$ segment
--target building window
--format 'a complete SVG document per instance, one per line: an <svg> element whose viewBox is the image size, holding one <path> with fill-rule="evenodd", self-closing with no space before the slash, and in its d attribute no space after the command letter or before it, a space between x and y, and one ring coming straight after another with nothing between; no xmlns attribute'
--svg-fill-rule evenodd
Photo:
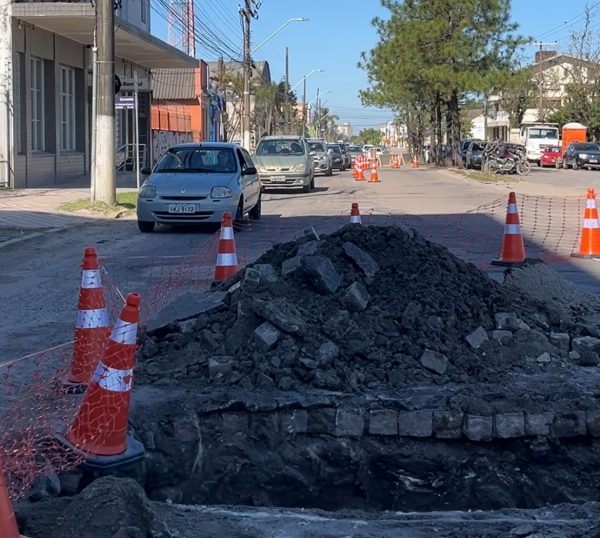
<svg viewBox="0 0 600 538"><path fill-rule="evenodd" d="M75 71L73 68L61 66L60 71L60 139L61 143L60 147L61 151L74 151L76 148L76 134L75 111Z"/></svg>
<svg viewBox="0 0 600 538"><path fill-rule="evenodd" d="M146 23L147 21L147 11L148 7L147 4L147 0L141 0L141 19L142 23Z"/></svg>
<svg viewBox="0 0 600 538"><path fill-rule="evenodd" d="M45 139L44 132L45 128L44 121L44 60L31 57L31 147L33 151L45 151Z"/></svg>

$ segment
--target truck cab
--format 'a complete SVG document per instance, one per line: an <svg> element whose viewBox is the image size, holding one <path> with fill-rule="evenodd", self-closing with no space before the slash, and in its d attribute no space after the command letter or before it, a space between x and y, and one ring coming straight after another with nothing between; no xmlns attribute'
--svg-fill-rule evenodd
<svg viewBox="0 0 600 538"><path fill-rule="evenodd" d="M526 147L526 156L529 161L533 161L540 165L541 155L546 147L559 145L560 140L559 135L559 129L558 124L544 123L536 123L534 124L522 124L520 129L521 143Z"/></svg>

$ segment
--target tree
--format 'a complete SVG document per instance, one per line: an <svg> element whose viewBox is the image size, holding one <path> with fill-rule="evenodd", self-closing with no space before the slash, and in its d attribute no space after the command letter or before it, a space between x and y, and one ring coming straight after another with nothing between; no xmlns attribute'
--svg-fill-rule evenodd
<svg viewBox="0 0 600 538"><path fill-rule="evenodd" d="M368 128L360 131L358 137L358 141L364 145L366 144L377 145L381 144L382 135L380 131L376 129L372 128Z"/></svg>
<svg viewBox="0 0 600 538"><path fill-rule="evenodd" d="M365 104L392 107L405 121L413 149L420 151L428 123L431 127L434 147L440 147L445 129L447 140L453 144L455 161L459 161L459 146L461 127L459 104L465 94L488 92L499 85L511 70L515 49L526 41L513 33L518 26L510 21L510 0L406 0L402 2L395 0L382 0L382 5L390 11L389 19L373 19L380 41L370 53L363 53L360 65L368 74L370 87L359 94ZM436 153L436 160L440 161L440 155Z"/></svg>

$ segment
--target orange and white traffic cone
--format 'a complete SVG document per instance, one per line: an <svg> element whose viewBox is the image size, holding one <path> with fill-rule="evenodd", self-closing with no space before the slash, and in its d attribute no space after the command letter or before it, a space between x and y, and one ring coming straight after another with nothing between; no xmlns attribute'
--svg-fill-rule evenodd
<svg viewBox="0 0 600 538"><path fill-rule="evenodd" d="M135 362L136 344L139 316L140 295L133 293L127 296L125 304L117 321L114 326L102 359L98 364L91 378L80 409L66 435L67 441L86 454L105 456L114 456L122 454L127 450L127 430L129 409Z"/></svg>
<svg viewBox="0 0 600 538"><path fill-rule="evenodd" d="M419 168L420 164L419 163L419 159L416 153L415 155L414 153L411 165L411 167L415 168Z"/></svg>
<svg viewBox="0 0 600 538"><path fill-rule="evenodd" d="M377 163L378 162L374 161L371 164L371 172L369 182L371 183L375 183L380 182L377 169Z"/></svg>
<svg viewBox="0 0 600 538"><path fill-rule="evenodd" d="M238 264L232 219L231 214L227 212L223 214L217 258L214 278L215 282L221 282L228 279L237 273L239 268Z"/></svg>
<svg viewBox="0 0 600 538"><path fill-rule="evenodd" d="M594 188L589 188L587 192L587 197L581 236L579 252L570 254L574 257L587 258L600 257L600 227L598 211L596 204L596 197Z"/></svg>
<svg viewBox="0 0 600 538"><path fill-rule="evenodd" d="M101 358L110 332L108 315L102 285L100 269L95 248L89 247L84 250L84 258L81 265L82 269L82 276L74 339L73 355L69 374L64 386L75 392L83 392L98 362Z"/></svg>
<svg viewBox="0 0 600 538"><path fill-rule="evenodd" d="M14 513L9 497L8 491L6 485L2 463L0 462L0 537L5 538L18 538L20 537Z"/></svg>
<svg viewBox="0 0 600 538"><path fill-rule="evenodd" d="M365 179L363 172L363 159L364 158L360 157L355 162L355 181L364 181Z"/></svg>
<svg viewBox="0 0 600 538"><path fill-rule="evenodd" d="M358 203L352 203L351 210L350 223L353 224L362 224L361 216L360 213Z"/></svg>
<svg viewBox="0 0 600 538"><path fill-rule="evenodd" d="M502 248L499 259L492 262L492 264L497 265L508 266L523 263L526 257L525 254L524 242L521 230L520 222L517 205L516 196L514 192L510 192L508 201Z"/></svg>

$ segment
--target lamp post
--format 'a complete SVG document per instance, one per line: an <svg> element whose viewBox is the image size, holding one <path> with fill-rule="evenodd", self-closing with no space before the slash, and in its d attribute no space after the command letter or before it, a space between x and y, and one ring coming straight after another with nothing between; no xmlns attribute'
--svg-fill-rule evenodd
<svg viewBox="0 0 600 538"><path fill-rule="evenodd" d="M248 150L250 150L251 140L250 117L250 83L252 70L251 67L251 52L254 53L284 28L289 24L293 22L304 22L310 19L302 17L292 18L288 20L252 50L250 50L250 16L244 18L245 23L244 28L244 75L243 104L242 127L242 145Z"/></svg>
<svg viewBox="0 0 600 538"><path fill-rule="evenodd" d="M307 78L311 76L314 73L320 72L324 72L324 69L313 69L307 74L296 84L292 87L290 91L292 91L298 86L303 83L304 85L303 91L303 95L302 126L302 135L304 135L306 124L307 103L306 102L306 82Z"/></svg>

